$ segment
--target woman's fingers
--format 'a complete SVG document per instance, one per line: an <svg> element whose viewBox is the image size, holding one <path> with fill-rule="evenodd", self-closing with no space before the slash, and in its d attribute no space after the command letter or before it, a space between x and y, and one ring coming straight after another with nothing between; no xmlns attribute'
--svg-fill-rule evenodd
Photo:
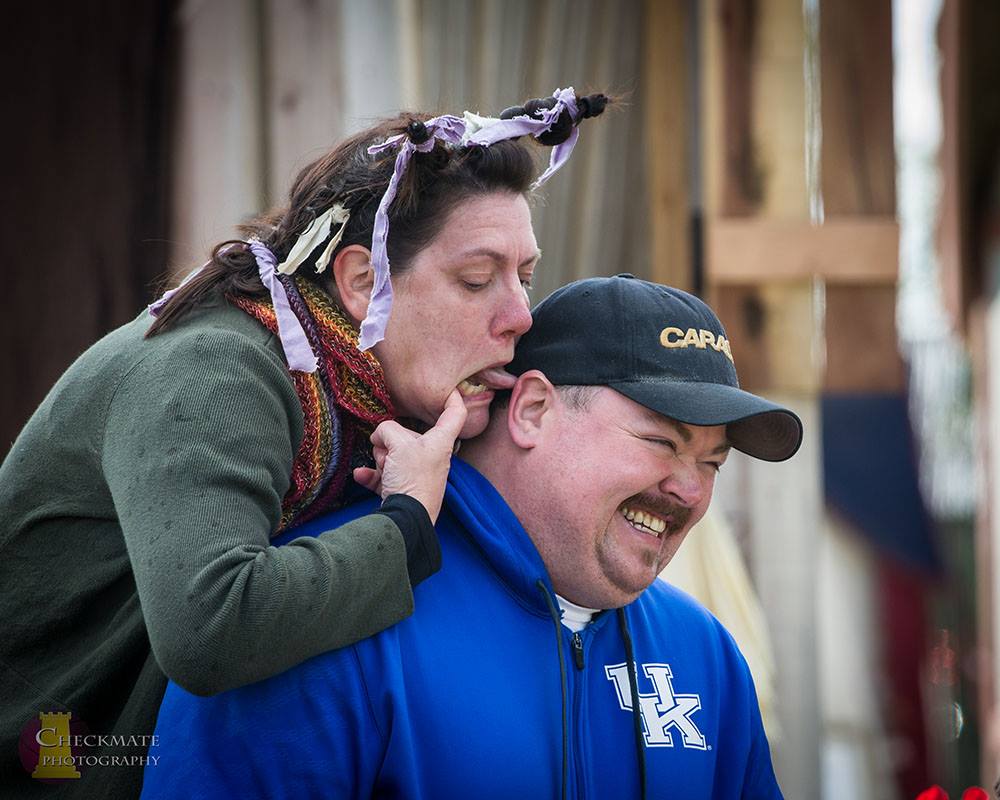
<svg viewBox="0 0 1000 800"><path fill-rule="evenodd" d="M384 463L388 453L388 448L381 446L375 446L373 449L373 457L375 461L377 469L381 472L384 468Z"/></svg>
<svg viewBox="0 0 1000 800"><path fill-rule="evenodd" d="M454 442L464 424L467 412L458 390L450 394L443 411L435 425L423 434L418 434L392 421L381 423L372 434L373 454L381 475L380 493L383 498L396 493L407 494L423 504L433 523L440 511Z"/></svg>
<svg viewBox="0 0 1000 800"><path fill-rule="evenodd" d="M354 468L353 475L355 482L372 492L376 493L380 493L381 485L381 470L364 467Z"/></svg>
<svg viewBox="0 0 1000 800"><path fill-rule="evenodd" d="M467 409L458 390L454 389L449 395L442 413L433 427L425 435L431 435L441 438L446 443L449 450L453 449L454 442L457 438L467 418Z"/></svg>
<svg viewBox="0 0 1000 800"><path fill-rule="evenodd" d="M370 437L374 449L386 450L393 445L400 446L406 441L419 438L419 434L401 425L397 421L390 420L380 423Z"/></svg>

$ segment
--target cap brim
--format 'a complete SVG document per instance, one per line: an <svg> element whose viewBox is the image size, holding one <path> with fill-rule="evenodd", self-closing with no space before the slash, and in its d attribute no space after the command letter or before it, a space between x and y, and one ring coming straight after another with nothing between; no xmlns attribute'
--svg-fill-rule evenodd
<svg viewBox="0 0 1000 800"><path fill-rule="evenodd" d="M703 426L726 425L728 439L733 447L755 458L774 462L786 460L795 454L801 444L803 432L801 420L792 411L741 389L716 383L672 381L668 382L630 381L605 384L651 410L686 424Z"/></svg>

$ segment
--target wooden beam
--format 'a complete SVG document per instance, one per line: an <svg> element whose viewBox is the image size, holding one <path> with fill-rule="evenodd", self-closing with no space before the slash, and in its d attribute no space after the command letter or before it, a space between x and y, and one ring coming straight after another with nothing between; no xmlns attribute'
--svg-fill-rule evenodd
<svg viewBox="0 0 1000 800"><path fill-rule="evenodd" d="M805 177L806 93L803 61L806 45L802 0L754 0L758 12L755 33L753 62L751 124L754 163L760 183L758 213L774 219L808 219L809 201Z"/></svg>
<svg viewBox="0 0 1000 800"><path fill-rule="evenodd" d="M717 54L722 64L722 94L721 98L723 163L721 193L721 212L727 215L739 216L751 214L760 206L762 192L761 179L752 127L753 89L756 31L758 21L757 0L719 0L718 11L719 50Z"/></svg>
<svg viewBox="0 0 1000 800"><path fill-rule="evenodd" d="M895 183L896 179L893 119L892 11L890 1L840 0L820 3L821 112L822 122L822 190L826 215L866 214L889 215L895 214Z"/></svg>
<svg viewBox="0 0 1000 800"><path fill-rule="evenodd" d="M801 280L815 276L836 283L882 284L896 281L898 264L898 225L892 217L848 217L831 219L819 227L803 221L756 218L727 218L710 220L706 227L706 272L711 282L734 284Z"/></svg>
<svg viewBox="0 0 1000 800"><path fill-rule="evenodd" d="M742 385L793 405L805 418L807 442L793 461L782 465L753 466L739 505L749 510L749 531L755 576L775 639L779 713L786 734L774 749L775 770L788 796L812 797L821 768L816 622L818 522L823 516L816 399L822 379L816 344L820 339L812 272L795 263L778 278L769 264L783 259L782 232L809 230L805 169L805 93L803 73L804 31L801 0L715 0L705 4L705 84L706 196L706 279L712 302L726 326ZM748 246L757 250L746 270ZM775 501L782 505L781 520L774 515Z"/></svg>
<svg viewBox="0 0 1000 800"><path fill-rule="evenodd" d="M222 0L214 3L191 3L179 17L181 50L177 61L180 66L174 178L171 261L181 274L203 262L214 244L234 236L236 223L261 211L265 204L262 153L260 70L257 61L259 8L248 0Z"/></svg>
<svg viewBox="0 0 1000 800"><path fill-rule="evenodd" d="M278 0L264 0L264 50L267 55L264 97L267 151L265 162L268 167L268 204L282 204L299 170L328 151L345 132L343 107L344 79L339 37L343 28L337 4L309 3L285 3Z"/></svg>
<svg viewBox="0 0 1000 800"><path fill-rule="evenodd" d="M939 158L942 175L941 197L938 214L937 246L941 267L940 279L944 303L959 332L966 333L968 308L976 294L976 271L972 268L968 200L969 173L967 109L969 102L967 68L968 56L965 47L968 41L966 4L955 0L943 3L938 30L941 52L941 94L943 129Z"/></svg>
<svg viewBox="0 0 1000 800"><path fill-rule="evenodd" d="M648 0L644 4L644 39L645 61L643 100L645 109L651 242L651 280L688 290L692 288L690 208L687 180L689 120L688 115L688 44L685 34L688 28L689 4L684 0Z"/></svg>
<svg viewBox="0 0 1000 800"><path fill-rule="evenodd" d="M819 393L822 377L820 367L822 342L814 320L817 312L812 281L800 281L759 285L716 285L712 295L712 302L727 332L742 388L768 395L777 392L806 397Z"/></svg>
<svg viewBox="0 0 1000 800"><path fill-rule="evenodd" d="M1000 612L1000 591L997 587L997 577L1000 573L1000 518L998 514L1000 495L1000 386L995 361L1000 354L1000 327L994 305L979 297L969 307L968 329L973 379L974 405L977 411L980 432L976 454L979 468L984 476L982 501L977 504L975 540L976 586L977 711L980 721L980 773L986 786L990 776L1000 770Z"/></svg>
<svg viewBox="0 0 1000 800"><path fill-rule="evenodd" d="M895 321L896 285L890 282L883 285L827 285L825 293L825 360L824 391L848 393L898 393L904 391L905 371L898 351Z"/></svg>

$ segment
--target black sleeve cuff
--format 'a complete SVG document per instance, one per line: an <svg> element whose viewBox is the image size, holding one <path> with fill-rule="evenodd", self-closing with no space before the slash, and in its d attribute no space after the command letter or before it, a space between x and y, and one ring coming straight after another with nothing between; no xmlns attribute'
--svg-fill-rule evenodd
<svg viewBox="0 0 1000 800"><path fill-rule="evenodd" d="M439 570L441 565L441 553L437 536L427 511L421 503L408 495L394 494L385 499L377 513L385 514L396 524L403 536L407 557L407 566L411 587L416 587L419 583Z"/></svg>

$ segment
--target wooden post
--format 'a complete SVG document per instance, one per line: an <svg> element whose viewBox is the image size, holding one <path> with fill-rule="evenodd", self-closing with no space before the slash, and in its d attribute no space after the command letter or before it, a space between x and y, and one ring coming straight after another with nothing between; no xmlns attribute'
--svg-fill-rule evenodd
<svg viewBox="0 0 1000 800"><path fill-rule="evenodd" d="M811 247L805 179L802 3L791 0L713 0L704 19L706 162L704 172L712 183L706 187L706 276L710 297L728 331L742 384L788 405L803 418L806 436L801 452L790 462L776 465L738 459L734 475L724 474L720 489L734 476L739 480L723 503L743 509L752 571L770 626L776 653L777 712L784 735L772 747L777 775L787 797L820 798L820 710L815 622L819 524L823 517L820 467L818 393L821 381L820 331L813 275L803 264L817 251ZM775 238L797 243L794 257ZM785 267L776 275L771 267L783 262Z"/></svg>
<svg viewBox="0 0 1000 800"><path fill-rule="evenodd" d="M300 169L334 145L345 133L343 64L338 41L343 26L338 3L286 3L279 0L267 0L265 6L263 58L265 70L264 122L267 148L267 197L269 205L283 202L288 188Z"/></svg>
<svg viewBox="0 0 1000 800"><path fill-rule="evenodd" d="M265 195L259 83L262 73L258 64L259 8L250 0L222 0L212 3L193 3L183 6L189 13L181 15L180 94L173 210L174 248L170 259L178 272L185 273L205 260L212 245L235 235L234 224L264 207Z"/></svg>
<svg viewBox="0 0 1000 800"><path fill-rule="evenodd" d="M826 524L820 467L818 399L821 391L899 391L903 379L894 326L899 233L895 221L890 0L862 5L859 0L819 4L820 86L806 86L803 65L807 40L802 3L794 0L715 0L706 19L706 64L707 174L714 183L707 192L706 269L711 295L728 330L743 386L788 403L806 422L806 440L800 454L787 465L741 464L755 578L772 625L779 669L779 712L786 735L775 747L776 770L788 797L818 797L821 784L821 710L818 700L824 670L814 629L820 613L815 591L821 558L836 557L835 526ZM811 221L806 179L807 90L820 95L822 128L821 187L827 222L820 226Z"/></svg>
<svg viewBox="0 0 1000 800"><path fill-rule="evenodd" d="M688 84L691 41L687 35L691 5L685 0L647 0L644 7L645 76L643 98L645 105L651 244L649 279L690 291L693 287L691 256L691 213L688 188L688 166L690 129Z"/></svg>

